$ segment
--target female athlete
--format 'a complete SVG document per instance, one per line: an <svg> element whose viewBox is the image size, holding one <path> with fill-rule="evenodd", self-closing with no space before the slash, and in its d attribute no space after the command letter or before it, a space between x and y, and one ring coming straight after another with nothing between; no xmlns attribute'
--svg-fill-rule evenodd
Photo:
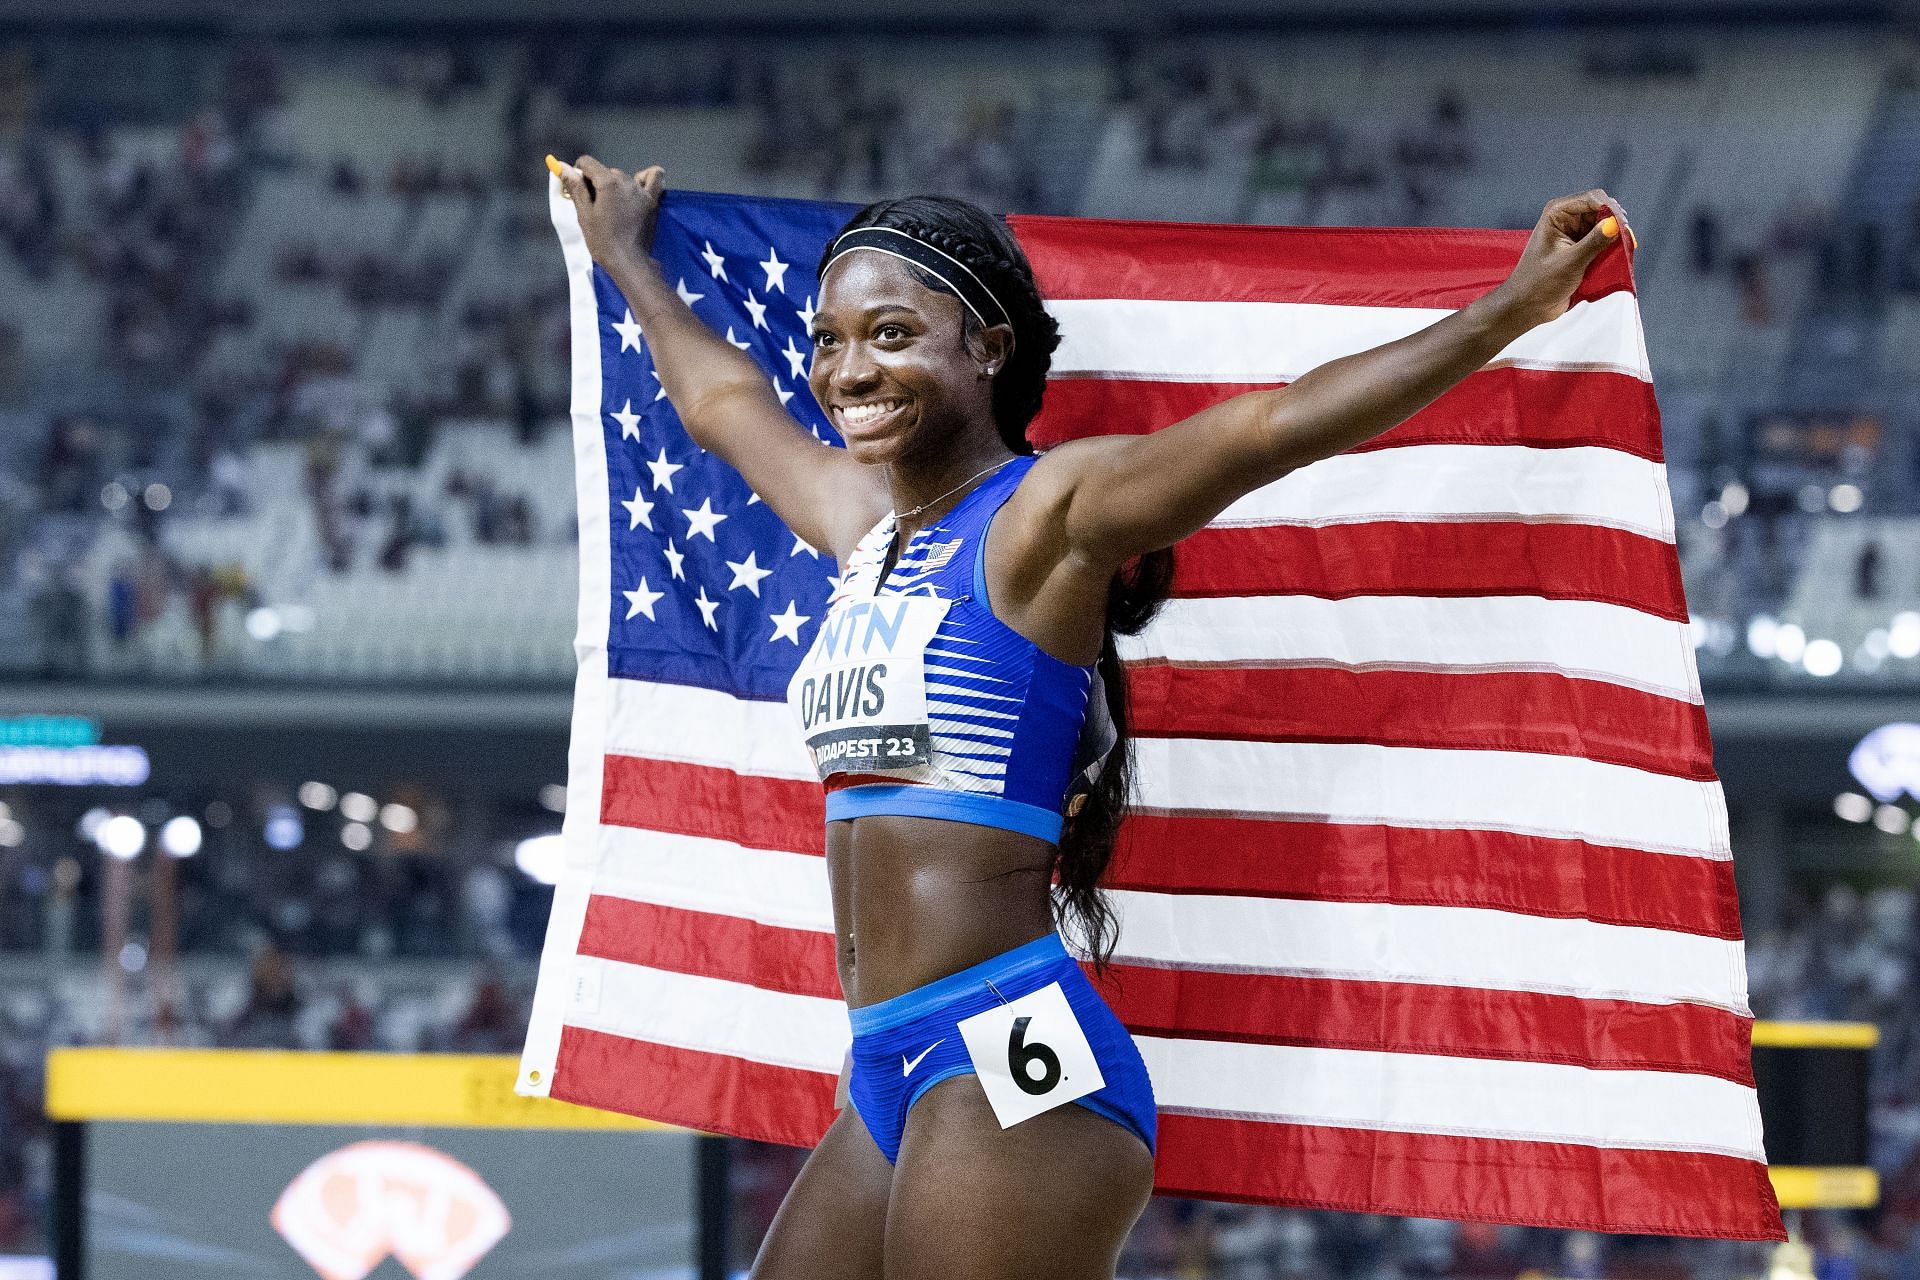
<svg viewBox="0 0 1920 1280"><path fill-rule="evenodd" d="M1284 389L1247 392L1156 433L1079 439L1035 457L1025 438L1059 337L1022 251L1002 222L957 199L911 197L865 207L824 252L810 388L847 447L827 449L788 415L763 372L684 307L649 255L664 175L655 167L632 176L585 157L558 170L594 258L619 287L644 331L667 394L694 440L732 465L798 536L836 557L843 579L788 695L828 791L826 846L840 979L853 1022L849 1099L789 1192L753 1268L765 1280L1091 1280L1108 1277L1153 1185L1154 1098L1138 1050L1059 941L1065 926L1096 956L1111 948L1115 923L1097 888L1128 793L1125 701L1112 637L1141 627L1167 589L1171 547L1247 492L1398 425L1533 327L1561 315L1590 263L1625 231L1616 203L1598 189L1548 203L1510 277L1484 297L1407 338L1320 366Z"/></svg>

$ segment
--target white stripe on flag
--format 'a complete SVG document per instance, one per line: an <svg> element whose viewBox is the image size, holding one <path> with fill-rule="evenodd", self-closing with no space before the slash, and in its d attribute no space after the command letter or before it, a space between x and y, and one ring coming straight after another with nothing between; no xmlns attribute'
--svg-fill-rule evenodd
<svg viewBox="0 0 1920 1280"><path fill-rule="evenodd" d="M1376 595L1337 599L1292 595L1171 600L1141 635L1117 638L1123 659L1158 658L1176 662L1311 666L1330 665L1408 670L1537 671L1600 680L1694 703L1701 702L1686 625L1623 606L1582 600L1552 600L1531 596L1447 597Z"/></svg>
<svg viewBox="0 0 1920 1280"><path fill-rule="evenodd" d="M1579 839L1640 849L1725 859L1730 856L1724 802L1718 785L1581 758L1537 753L1392 747L1360 743L1301 743L1142 737L1134 740L1138 807L1149 810L1259 816L1275 815L1429 828L1485 829Z"/></svg>
<svg viewBox="0 0 1920 1280"><path fill-rule="evenodd" d="M845 1006L840 1001L765 990L744 984L583 956L575 959L576 989L594 993L570 1011L568 1024L627 1038L838 1075L851 1037Z"/></svg>
<svg viewBox="0 0 1920 1280"><path fill-rule="evenodd" d="M826 860L821 856L748 848L729 841L620 827L603 827L600 869L594 885L598 893L630 900L739 917L774 926L831 933L833 928Z"/></svg>
<svg viewBox="0 0 1920 1280"><path fill-rule="evenodd" d="M1350 1127L1638 1148L1699 1151L1763 1160L1754 1090L1717 1077L1664 1071L1601 1070L1547 1063L1136 1036L1162 1110Z"/></svg>
<svg viewBox="0 0 1920 1280"><path fill-rule="evenodd" d="M1747 1013L1747 996L1742 943L1674 931L1476 908L1113 891L1108 895L1122 922L1115 959L1165 968L1310 975L1341 979L1527 991L1656 1004L1691 1002Z"/></svg>
<svg viewBox="0 0 1920 1280"><path fill-rule="evenodd" d="M818 781L818 775L786 703L743 699L726 693L690 686L615 678L610 680L607 708L607 750L611 753L716 766L759 776Z"/></svg>
<svg viewBox="0 0 1920 1280"><path fill-rule="evenodd" d="M1618 450L1586 446L1558 449L1484 445L1421 445L1338 455L1302 468L1237 500L1210 524L1213 528L1287 523L1316 524L1389 519L1552 522L1583 523L1620 529L1669 542L1674 540L1664 466Z"/></svg>
<svg viewBox="0 0 1920 1280"><path fill-rule="evenodd" d="M1290 382L1320 365L1415 333L1451 313L1443 309L1369 307L1303 303L1090 299L1050 301L1047 306L1060 322L1062 342L1052 361L1053 377L1102 377L1207 382ZM1622 291L1573 306L1565 315L1524 335L1496 357L1492 364L1573 371L1606 370L1650 380L1634 294Z"/></svg>

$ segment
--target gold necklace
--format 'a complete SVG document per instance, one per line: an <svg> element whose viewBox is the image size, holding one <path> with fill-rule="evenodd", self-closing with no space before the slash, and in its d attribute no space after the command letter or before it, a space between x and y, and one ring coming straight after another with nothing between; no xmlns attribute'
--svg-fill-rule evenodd
<svg viewBox="0 0 1920 1280"><path fill-rule="evenodd" d="M988 467L964 480L949 490L935 498L924 503L909 511L895 514L896 525L900 520L911 519L980 478L1002 467L1014 459L1010 458Z"/></svg>

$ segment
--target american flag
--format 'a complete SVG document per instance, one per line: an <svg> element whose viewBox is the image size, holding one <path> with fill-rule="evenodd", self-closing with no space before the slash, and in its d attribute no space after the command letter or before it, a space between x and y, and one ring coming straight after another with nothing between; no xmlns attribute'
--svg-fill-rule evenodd
<svg viewBox="0 0 1920 1280"><path fill-rule="evenodd" d="M1218 1199L1627 1232L1781 1239L1750 1066L1750 1016L1727 830L1688 633L1655 405L1629 265L1617 249L1597 263L1572 308L1395 431L1246 496L1178 549L1174 600L1128 647L1140 783L1107 883L1123 926L1103 990L1141 1044L1160 1104L1159 1190ZM549 198L570 274L582 568L566 849L519 1086L525 1091L750 1138L809 1145L826 1129L849 1032L834 968L820 791L780 697L823 613L835 565L789 532L731 469L684 434L620 293L592 263L557 183ZM1285 384L1322 362L1414 331L1500 282L1525 236L1495 231L1277 229L1013 218L1065 336L1033 438L1042 448L1085 433L1153 431L1242 389ZM817 255L850 206L674 192L665 199L655 248L668 280L714 330L753 355L798 421L836 442L806 384Z"/></svg>

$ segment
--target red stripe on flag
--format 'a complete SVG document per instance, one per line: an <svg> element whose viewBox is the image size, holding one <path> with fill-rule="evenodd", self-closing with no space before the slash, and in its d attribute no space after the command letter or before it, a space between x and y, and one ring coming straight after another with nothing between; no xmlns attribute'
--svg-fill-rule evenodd
<svg viewBox="0 0 1920 1280"><path fill-rule="evenodd" d="M1713 1075L1751 1087L1750 1019L1730 1011L1697 1004L1653 1004L1542 993L1427 984L1348 980L1290 974L1226 973L1201 969L1172 969L1115 962L1103 975L1087 970L1116 1013L1138 1035L1556 1063L1596 1069L1659 1070Z"/></svg>
<svg viewBox="0 0 1920 1280"><path fill-rule="evenodd" d="M1529 233L1506 230L1411 228L1311 228L1242 226L1020 215L1007 220L1033 265L1044 297L1056 299L1134 298L1201 301L1275 301L1355 306L1460 308L1500 284L1518 259ZM1616 247L1602 253L1573 297L1582 301L1632 287L1627 256Z"/></svg>
<svg viewBox="0 0 1920 1280"><path fill-rule="evenodd" d="M1486 830L1446 829L1188 814L1158 815L1135 812L1124 821L1104 886L1148 891L1487 908L1553 918L1583 918L1600 923L1665 929L1727 939L1742 937L1732 867L1728 861L1613 847L1581 841Z"/></svg>
<svg viewBox="0 0 1920 1280"><path fill-rule="evenodd" d="M1423 444L1493 444L1550 448L1580 446L1609 447L1659 462L1663 456L1659 422L1651 385L1629 375L1598 371L1575 372L1502 367L1474 373L1402 424L1351 451L1356 452ZM1117 378L1050 378L1042 411L1029 429L1029 438L1042 449L1072 438L1112 434L1145 434L1175 423L1245 391L1273 389L1274 384L1157 381Z"/></svg>
<svg viewBox="0 0 1920 1280"><path fill-rule="evenodd" d="M1156 1189L1161 1194L1319 1208L1540 1226L1737 1239L1784 1239L1776 1200L1763 1164L1722 1155L1319 1126L1163 1113L1159 1120Z"/></svg>
<svg viewBox="0 0 1920 1280"><path fill-rule="evenodd" d="M767 989L834 1000L842 999L831 935L815 931L780 927L730 915L697 911L596 894L589 898L578 949L580 955L742 983Z"/></svg>
<svg viewBox="0 0 1920 1280"><path fill-rule="evenodd" d="M819 854L824 852L824 794L816 782L735 773L728 769L610 753L604 763L601 820L605 823L730 841L747 847Z"/></svg>
<svg viewBox="0 0 1920 1280"><path fill-rule="evenodd" d="M627 1038L567 1025L562 1031L551 1091L556 1099L710 1132L804 1147L816 1145L836 1114L833 1105L836 1081L833 1075Z"/></svg>
<svg viewBox="0 0 1920 1280"><path fill-rule="evenodd" d="M1135 733L1149 736L1268 741L1361 742L1400 747L1537 752L1580 757L1704 781L1714 780L1711 743L1704 706L1606 682L1547 672L1474 672L1352 669L1326 666L1191 665L1144 659L1127 664L1131 726Z"/></svg>
<svg viewBox="0 0 1920 1280"><path fill-rule="evenodd" d="M1336 599L1367 595L1470 597L1521 595L1616 604L1682 622L1688 615L1673 545L1632 532L1585 524L1482 520L1383 520L1315 527L1282 524L1202 529L1181 542L1175 560L1174 594L1189 597L1303 594Z"/></svg>

